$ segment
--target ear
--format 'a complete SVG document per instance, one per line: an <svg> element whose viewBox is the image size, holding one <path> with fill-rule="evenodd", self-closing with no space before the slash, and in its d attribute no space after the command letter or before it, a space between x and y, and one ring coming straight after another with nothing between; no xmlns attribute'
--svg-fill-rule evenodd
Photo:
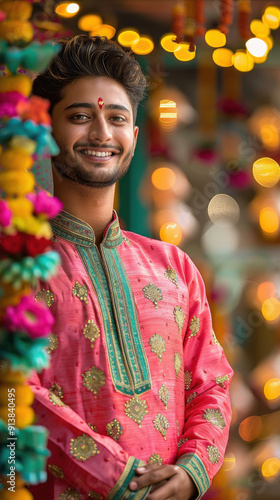
<svg viewBox="0 0 280 500"><path fill-rule="evenodd" d="M137 139L139 131L139 127L135 126L134 129L134 134L133 149L133 153L134 153L137 142Z"/></svg>

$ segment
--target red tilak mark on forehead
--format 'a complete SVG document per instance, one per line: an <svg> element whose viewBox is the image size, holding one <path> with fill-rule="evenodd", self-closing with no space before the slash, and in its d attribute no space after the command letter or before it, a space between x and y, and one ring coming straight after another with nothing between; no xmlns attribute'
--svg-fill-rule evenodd
<svg viewBox="0 0 280 500"><path fill-rule="evenodd" d="M104 102L102 98L98 98L98 103L99 109L102 109L104 104Z"/></svg>

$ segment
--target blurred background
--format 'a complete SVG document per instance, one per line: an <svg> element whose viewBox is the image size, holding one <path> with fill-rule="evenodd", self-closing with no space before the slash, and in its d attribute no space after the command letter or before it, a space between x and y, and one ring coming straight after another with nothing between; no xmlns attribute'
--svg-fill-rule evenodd
<svg viewBox="0 0 280 500"><path fill-rule="evenodd" d="M120 42L125 50L132 51L141 65L149 83L147 95L139 110L137 121L140 131L137 148L130 171L118 186L115 203L124 229L176 244L191 256L204 278L213 316L214 330L235 371L231 392L233 418L229 443L224 463L204 500L279 500L280 474L280 193L279 185L280 171L280 2L267 2L260 0L188 0L184 1L162 0L79 0L75 3L46 0L34 4L33 23L38 29L37 38L43 41L80 33L99 34ZM33 167L41 187L52 191L49 158Z"/></svg>

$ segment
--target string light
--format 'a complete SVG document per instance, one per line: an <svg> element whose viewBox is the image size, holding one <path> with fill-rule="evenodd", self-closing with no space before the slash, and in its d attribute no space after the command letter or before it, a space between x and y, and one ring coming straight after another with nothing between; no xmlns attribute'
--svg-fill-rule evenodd
<svg viewBox="0 0 280 500"><path fill-rule="evenodd" d="M175 51L174 52L175 57L179 60L184 62L193 60L195 58L196 52L196 48L192 51L188 50L190 49L190 43L180 43L179 46L179 48Z"/></svg>
<svg viewBox="0 0 280 500"><path fill-rule="evenodd" d="M268 37L270 34L270 28L266 25L260 20L256 19L255 19L251 21L250 25L250 29L253 34L258 37Z"/></svg>
<svg viewBox="0 0 280 500"><path fill-rule="evenodd" d="M239 434L242 439L247 442L255 441L255 440L259 438L262 433L263 429L263 425L262 420L260 416L249 416L243 420L239 426Z"/></svg>
<svg viewBox="0 0 280 500"><path fill-rule="evenodd" d="M280 313L280 304L279 300L275 297L271 297L264 302L262 306L262 313L264 318L268 321L274 321L279 317Z"/></svg>
<svg viewBox="0 0 280 500"><path fill-rule="evenodd" d="M179 48L179 44L174 41L175 39L176 41L176 36L174 33L170 33L165 35L161 38L160 43L164 50L168 52L173 52Z"/></svg>
<svg viewBox="0 0 280 500"><path fill-rule="evenodd" d="M138 41L132 44L131 48L133 52L139 55L146 55L152 52L154 48L154 44L151 38L146 36L141 36Z"/></svg>
<svg viewBox="0 0 280 500"><path fill-rule="evenodd" d="M261 185L265 187L270 188L276 185L280 178L280 168L277 162L271 158L267 157L263 157L255 161L253 165L253 175L256 181Z"/></svg>
<svg viewBox="0 0 280 500"><path fill-rule="evenodd" d="M271 378L265 383L264 390L264 394L267 400L274 400L280 397L280 379L278 378Z"/></svg>
<svg viewBox="0 0 280 500"><path fill-rule="evenodd" d="M230 67L233 65L232 56L233 58L233 53L230 49L224 48L218 48L213 52L212 56L213 60L218 66L223 67Z"/></svg>
<svg viewBox="0 0 280 500"><path fill-rule="evenodd" d="M247 39L246 45L245 43L247 49L250 54L257 58L264 57L268 52L268 46L266 42L260 38L255 37L248 40Z"/></svg>
<svg viewBox="0 0 280 500"><path fill-rule="evenodd" d="M75 16L78 12L80 8L79 4L75 3L61 3L55 8L55 12L60 16L62 17L69 18Z"/></svg>
<svg viewBox="0 0 280 500"><path fill-rule="evenodd" d="M280 474L280 459L277 457L272 457L268 459L263 463L261 470L263 477L267 479L273 479Z"/></svg>
<svg viewBox="0 0 280 500"><path fill-rule="evenodd" d="M254 61L252 57L244 50L237 50L233 56L232 60L233 62L234 67L238 70L242 72L248 72L252 70L254 66Z"/></svg>
<svg viewBox="0 0 280 500"><path fill-rule="evenodd" d="M78 28L82 31L91 31L102 24L102 19L99 15L95 14L89 14L82 16L78 21Z"/></svg>
<svg viewBox="0 0 280 500"><path fill-rule="evenodd" d="M263 23L269 27L270 29L274 30L278 28L280 24L280 9L276 7L272 6L270 6L265 9L262 19Z"/></svg>
<svg viewBox="0 0 280 500"><path fill-rule="evenodd" d="M135 43L139 42L140 36L137 30L133 29L126 29L122 31L121 31L118 36L118 41L122 46L127 47L131 47L132 44L137 44Z"/></svg>
<svg viewBox="0 0 280 500"><path fill-rule="evenodd" d="M172 222L166 222L160 229L160 239L163 241L171 243L175 245L179 245L182 239L182 232L181 228L178 223Z"/></svg>
<svg viewBox="0 0 280 500"><path fill-rule="evenodd" d="M170 168L164 167L160 167L162 168L157 168L153 173L151 179L153 184L157 189L162 190L167 190L172 188L175 183L176 179L175 173Z"/></svg>
<svg viewBox="0 0 280 500"><path fill-rule="evenodd" d="M205 36L205 40L208 45L215 48L223 47L226 43L226 35L219 30L215 29L211 29L206 32Z"/></svg>
<svg viewBox="0 0 280 500"><path fill-rule="evenodd" d="M116 30L113 26L105 24L101 24L101 25L97 27L93 30L90 33L91 36L105 36L109 39L113 38L116 32Z"/></svg>

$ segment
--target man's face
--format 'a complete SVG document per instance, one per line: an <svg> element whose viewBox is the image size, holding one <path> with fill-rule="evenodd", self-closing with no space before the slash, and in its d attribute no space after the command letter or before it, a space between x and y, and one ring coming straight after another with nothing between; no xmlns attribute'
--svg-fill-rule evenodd
<svg viewBox="0 0 280 500"><path fill-rule="evenodd" d="M133 125L133 117L132 108L128 97L122 85L108 77L96 77L88 76L79 79L66 86L63 91L62 99L53 107L52 119L53 135L60 149L59 155L53 158L55 169L61 176L83 185L100 188L113 185L127 172L134 152L139 128Z"/></svg>

